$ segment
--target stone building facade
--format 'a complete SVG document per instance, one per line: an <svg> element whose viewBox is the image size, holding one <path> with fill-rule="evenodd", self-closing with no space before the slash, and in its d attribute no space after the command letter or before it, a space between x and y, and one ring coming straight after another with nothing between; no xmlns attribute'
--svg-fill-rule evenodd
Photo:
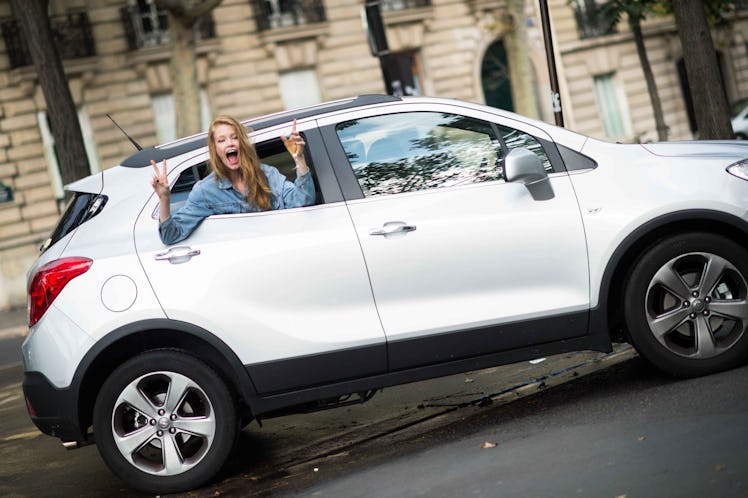
<svg viewBox="0 0 748 498"><path fill-rule="evenodd" d="M226 113L245 118L311 103L385 91L379 60L372 55L361 21L362 0L224 0L199 27L198 66L204 126L214 114ZM144 147L175 138L165 16L156 9L153 0L50 0L50 18L59 37L64 66L86 142L92 172L117 164L135 150L109 116ZM531 92L536 104L536 117L554 122L538 2L526 0L521 16L511 14L518 0L382 0L389 47L409 77L405 92L495 104L497 91L511 107L511 85L500 85L511 80L513 61L522 56L531 60L533 85L518 91ZM59 216L61 190L44 98L13 17L9 0L0 0L0 20L4 37L0 42L0 185L0 244L0 309L24 305L26 273ZM595 0L549 0L566 127L596 137L624 141L656 140L654 118L633 41L624 23L614 32L590 29ZM671 19L654 19L645 25L646 44L672 139L693 139L688 113L687 98L677 69L683 53ZM730 100L748 96L748 11L741 10L731 25L713 31L725 79L725 90ZM505 43L518 24L522 22L524 43Z"/></svg>

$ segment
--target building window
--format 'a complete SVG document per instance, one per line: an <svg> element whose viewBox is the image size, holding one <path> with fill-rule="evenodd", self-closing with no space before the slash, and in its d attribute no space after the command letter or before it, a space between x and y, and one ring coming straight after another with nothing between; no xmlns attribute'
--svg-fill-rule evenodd
<svg viewBox="0 0 748 498"><path fill-rule="evenodd" d="M37 119L41 135L44 152L53 189L56 198L60 200L64 198L64 192L60 170L55 146L55 142L51 127L46 111L39 111L37 114ZM93 138L93 134L85 107L77 108L77 114L89 166L90 173L95 173L101 171L101 168L95 143Z"/></svg>
<svg viewBox="0 0 748 498"><path fill-rule="evenodd" d="M382 58L382 64L385 76L387 89L387 93L395 96L412 95L421 95L423 77L421 69L419 53L416 51L408 51L389 54Z"/></svg>
<svg viewBox="0 0 748 498"><path fill-rule="evenodd" d="M161 45L168 43L169 39L168 26L168 16L166 11L158 8L153 0L128 0L128 5L121 8L120 12L124 26L129 48L132 50ZM196 23L194 27L196 40L215 38L215 28L212 16L207 14Z"/></svg>
<svg viewBox="0 0 748 498"><path fill-rule="evenodd" d="M176 132L176 120L175 113L174 98L171 93L163 93L151 95L151 106L154 117L157 134L160 143L170 142L183 137L177 137ZM204 89L200 89L199 93L200 105L200 125L202 130L207 130L210 125L211 119L210 109L208 103L207 94Z"/></svg>
<svg viewBox="0 0 748 498"><path fill-rule="evenodd" d="M632 126L625 95L621 89L617 85L613 74L609 74L594 77L594 85L596 100L603 126L605 136L611 138L620 138L627 137L632 135Z"/></svg>
<svg viewBox="0 0 748 498"><path fill-rule="evenodd" d="M576 19L578 32L581 39L593 38L612 34L616 32L616 26L610 23L605 17L602 10L601 1L597 0L570 0L569 2L574 10Z"/></svg>
<svg viewBox="0 0 748 498"><path fill-rule="evenodd" d="M60 52L61 59L70 59L88 57L96 55L95 47L90 20L86 12L73 12L63 15L51 16L50 21L54 42ZM5 21L0 25L9 59L11 69L32 65L32 61L27 42L24 37L21 28L15 20L11 19Z"/></svg>
<svg viewBox="0 0 748 498"><path fill-rule="evenodd" d="M290 27L322 22L326 21L326 15L322 0L249 0L254 12L258 30L261 31L286 27Z"/></svg>
<svg viewBox="0 0 748 498"><path fill-rule="evenodd" d="M279 75L279 88L284 105L286 109L290 109L308 106L320 103L322 100L317 78L316 73L310 69L287 71Z"/></svg>

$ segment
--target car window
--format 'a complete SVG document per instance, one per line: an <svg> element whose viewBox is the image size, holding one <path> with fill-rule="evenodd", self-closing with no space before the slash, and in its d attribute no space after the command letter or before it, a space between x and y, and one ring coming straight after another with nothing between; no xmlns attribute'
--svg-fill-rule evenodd
<svg viewBox="0 0 748 498"><path fill-rule="evenodd" d="M275 167L292 182L296 179L295 162L279 138L256 144L256 149L261 162ZM171 199L171 209L174 213L183 205L196 182L208 175L212 171L207 160L192 166L184 170L180 175L172 188ZM305 149L305 156L310 169L313 170L312 162L307 150Z"/></svg>
<svg viewBox="0 0 748 498"><path fill-rule="evenodd" d="M416 112L377 116L344 122L337 125L336 130L357 179L365 196L399 193L499 180L503 180L503 150L490 123L464 116L435 112Z"/></svg>

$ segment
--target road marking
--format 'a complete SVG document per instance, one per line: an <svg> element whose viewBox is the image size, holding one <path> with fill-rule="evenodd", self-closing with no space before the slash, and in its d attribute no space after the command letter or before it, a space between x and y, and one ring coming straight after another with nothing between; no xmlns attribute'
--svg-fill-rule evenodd
<svg viewBox="0 0 748 498"><path fill-rule="evenodd" d="M5 442L23 439L32 439L42 435L41 431L35 430L37 431L32 431L13 435L2 439L1 441Z"/></svg>

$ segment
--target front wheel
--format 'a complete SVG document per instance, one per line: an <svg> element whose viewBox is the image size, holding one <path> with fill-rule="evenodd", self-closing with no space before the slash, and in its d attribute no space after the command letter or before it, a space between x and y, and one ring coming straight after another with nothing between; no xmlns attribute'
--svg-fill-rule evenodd
<svg viewBox="0 0 748 498"><path fill-rule="evenodd" d="M213 477L221 468L232 450L238 434L238 420L233 399L224 382L211 368L192 356L174 351L159 350L145 353L135 357L118 367L105 382L95 403L93 420L94 434L100 454L111 470L127 484L141 491L157 494L181 492L200 486Z"/></svg>
<svg viewBox="0 0 748 498"><path fill-rule="evenodd" d="M689 377L708 374L737 366L748 359L748 251L738 244L721 236L705 233L691 233L666 238L649 248L635 263L625 290L624 305L627 327L631 341L641 355L662 370L676 376Z"/></svg>

